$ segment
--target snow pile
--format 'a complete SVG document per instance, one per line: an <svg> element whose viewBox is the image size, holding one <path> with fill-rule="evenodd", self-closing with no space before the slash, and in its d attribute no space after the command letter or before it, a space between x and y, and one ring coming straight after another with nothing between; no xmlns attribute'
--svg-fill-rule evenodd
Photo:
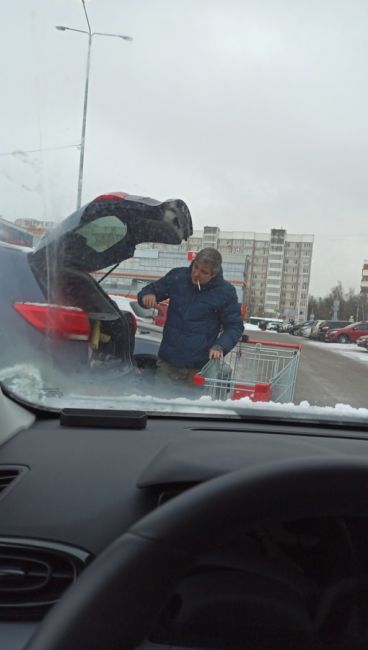
<svg viewBox="0 0 368 650"><path fill-rule="evenodd" d="M93 408L140 410L145 410L150 413L204 416L208 415L249 416L257 415L270 417L273 413L275 417L282 416L287 416L291 418L314 420L328 420L347 421L362 420L368 423L368 408L355 408L347 404L337 404L333 407L328 406L324 407L310 405L307 401L303 401L299 404L267 402L253 402L247 397L237 400L216 401L207 396L202 396L196 400L184 398L161 399L154 396L130 395L132 396L110 397L106 396L93 396ZM59 408L70 407L91 409L91 398L83 395L69 395L54 401L54 407Z"/></svg>
<svg viewBox="0 0 368 650"><path fill-rule="evenodd" d="M7 367L0 369L0 381L4 383L9 390L16 395L18 395L23 399L31 402L35 401L37 402L41 397L44 384L40 370L31 364L15 364L17 365Z"/></svg>
<svg viewBox="0 0 368 650"><path fill-rule="evenodd" d="M322 347L324 350L329 351L333 353L338 354L358 362L364 364L368 363L368 353L365 348L360 347L355 344L329 343L308 340L307 345Z"/></svg>

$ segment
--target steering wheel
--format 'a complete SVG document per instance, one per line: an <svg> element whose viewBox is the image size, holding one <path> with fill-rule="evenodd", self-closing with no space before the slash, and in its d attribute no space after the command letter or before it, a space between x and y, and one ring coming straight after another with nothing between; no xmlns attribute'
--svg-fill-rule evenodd
<svg viewBox="0 0 368 650"><path fill-rule="evenodd" d="M215 542L220 544L232 527L241 524L250 528L262 522L324 516L366 516L368 512L368 461L353 456L349 458L336 457L328 459L311 457L299 460L269 463L223 475L193 488L159 507L136 523L97 557L46 616L27 646L27 650L119 650L136 647L146 639L168 596L179 582L190 570L199 558L209 552Z"/></svg>

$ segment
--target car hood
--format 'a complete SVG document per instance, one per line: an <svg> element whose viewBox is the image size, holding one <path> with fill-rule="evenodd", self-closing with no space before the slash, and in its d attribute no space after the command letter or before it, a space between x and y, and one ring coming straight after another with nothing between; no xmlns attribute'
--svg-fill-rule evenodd
<svg viewBox="0 0 368 650"><path fill-rule="evenodd" d="M137 244L145 242L173 244L179 244L193 233L191 216L187 206L181 199L174 199L161 202L150 198L115 192L100 196L82 207L44 235L35 249L29 254L34 261L47 258L48 262L58 267L66 267L91 272L97 271L118 263L133 256Z"/></svg>

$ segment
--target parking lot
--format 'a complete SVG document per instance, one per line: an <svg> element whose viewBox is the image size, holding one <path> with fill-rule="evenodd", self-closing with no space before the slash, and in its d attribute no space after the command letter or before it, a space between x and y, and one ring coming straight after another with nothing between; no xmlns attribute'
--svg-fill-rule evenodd
<svg viewBox="0 0 368 650"><path fill-rule="evenodd" d="M313 341L300 337L295 337L288 334L278 334L273 332L250 331L246 332L254 339L290 343L299 343L303 346L296 385L294 400L297 404L303 401L308 401L311 405L328 406L334 406L338 404L348 404L356 408L368 406L368 353L355 345L331 344Z"/></svg>

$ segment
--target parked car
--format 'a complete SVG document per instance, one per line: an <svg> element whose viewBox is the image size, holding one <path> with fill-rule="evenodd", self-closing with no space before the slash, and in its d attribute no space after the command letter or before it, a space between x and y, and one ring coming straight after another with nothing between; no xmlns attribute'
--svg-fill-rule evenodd
<svg viewBox="0 0 368 650"><path fill-rule="evenodd" d="M288 331L291 326L289 322L287 321L283 321L285 322L280 323L278 327L278 332L283 333Z"/></svg>
<svg viewBox="0 0 368 650"><path fill-rule="evenodd" d="M301 336L308 338L310 337L312 327L312 323L311 322L307 322L306 324L301 327L299 331Z"/></svg>
<svg viewBox="0 0 368 650"><path fill-rule="evenodd" d="M315 334L318 332L320 324L324 322L323 320L319 319L318 320L314 320L311 326L311 329L310 338L314 338Z"/></svg>
<svg viewBox="0 0 368 650"><path fill-rule="evenodd" d="M340 329L350 325L352 323L347 320L326 320L324 321L318 321L316 326L311 333L310 338L322 341L325 341L327 333L333 330Z"/></svg>
<svg viewBox="0 0 368 650"><path fill-rule="evenodd" d="M360 321L352 324L348 326L331 331L327 332L325 340L329 342L347 343L351 343L355 342L362 336L368 335L368 321Z"/></svg>
<svg viewBox="0 0 368 650"><path fill-rule="evenodd" d="M131 299L125 296L109 293L110 298L115 302L120 310L129 312L133 315L136 320L146 322L152 323L155 310L153 309L146 309L140 305L136 299Z"/></svg>
<svg viewBox="0 0 368 650"><path fill-rule="evenodd" d="M358 346L364 348L368 351L368 335L364 335L366 336L360 336L362 337L358 338L356 342Z"/></svg>
<svg viewBox="0 0 368 650"><path fill-rule="evenodd" d="M308 321L302 321L289 326L288 330L287 328L288 333L293 334L291 335L301 336L299 335L305 336L305 335L302 330L311 326L314 321L310 320L306 320Z"/></svg>
<svg viewBox="0 0 368 650"><path fill-rule="evenodd" d="M152 323L159 327L163 327L166 321L167 315L168 304L164 303L158 303L154 309L147 309L141 306L136 299L131 299L128 297L109 293L109 295L114 301L116 303L120 310L130 312L139 323Z"/></svg>
<svg viewBox="0 0 368 650"><path fill-rule="evenodd" d="M192 233L191 216L185 203L179 200L161 201L122 194L107 194L99 196L63 221L43 237L36 248L31 251L4 243L0 243L0 328L3 352L3 364L37 364L46 374L51 362L67 376L84 371L97 373L111 370L119 375L136 374L136 362L140 367L151 366L157 355L159 340L155 339L135 337L135 322L128 310L121 311L90 273L110 267L132 256L137 244L148 241L178 244Z"/></svg>
<svg viewBox="0 0 368 650"><path fill-rule="evenodd" d="M275 322L271 322L267 324L267 328L266 329L270 331L279 331L280 324Z"/></svg>

